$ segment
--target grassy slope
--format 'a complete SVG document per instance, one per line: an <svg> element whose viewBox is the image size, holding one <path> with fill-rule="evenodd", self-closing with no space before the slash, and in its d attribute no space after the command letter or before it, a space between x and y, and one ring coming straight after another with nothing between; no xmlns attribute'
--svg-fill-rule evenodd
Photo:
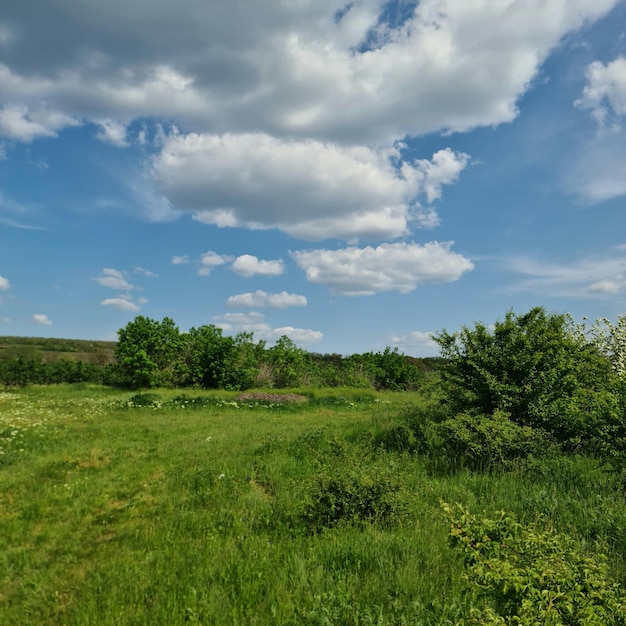
<svg viewBox="0 0 626 626"><path fill-rule="evenodd" d="M55 361L61 359L79 360L102 365L113 361L113 354L116 342L48 338L0 336L0 361L21 356L28 358L40 358L44 361Z"/></svg>
<svg viewBox="0 0 626 626"><path fill-rule="evenodd" d="M351 391L319 392L307 405L262 407L238 404L231 393L193 394L215 399L203 407L165 405L176 392L159 391L160 406L128 407L129 394L86 386L38 387L0 395L0 624L283 624L451 624L465 612L460 558L448 546L446 526L438 504L439 497L487 513L502 509L516 512L524 521L542 520L589 542L590 549L607 544L615 577L626 583L626 511L613 483L592 461L580 459L535 468L527 473L435 475L420 458L379 448L380 434L395 423L407 404L420 400L413 394L379 394ZM405 514L395 523L338 527L311 534L301 516L320 476L349 473L355 469L397 477Z"/></svg>

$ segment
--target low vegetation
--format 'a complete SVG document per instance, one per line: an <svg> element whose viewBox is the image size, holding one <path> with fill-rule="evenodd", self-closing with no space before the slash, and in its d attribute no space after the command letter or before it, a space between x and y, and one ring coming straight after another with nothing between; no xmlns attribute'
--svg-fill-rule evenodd
<svg viewBox="0 0 626 626"><path fill-rule="evenodd" d="M535 309L524 315L509 314L491 328L482 325L437 335L445 361L439 370L421 374L409 391L387 385L321 387L301 384L281 391L275 371L267 388L203 389L204 383L183 388L102 386L82 382L50 386L6 387L0 394L0 624L437 624L625 626L626 620L625 395L619 325L576 326L569 318ZM151 355L154 376L179 376L176 362ZM198 376L235 376L198 359ZM402 356L388 350L378 355L400 366ZM282 351L289 354L295 347L283 341Z"/></svg>

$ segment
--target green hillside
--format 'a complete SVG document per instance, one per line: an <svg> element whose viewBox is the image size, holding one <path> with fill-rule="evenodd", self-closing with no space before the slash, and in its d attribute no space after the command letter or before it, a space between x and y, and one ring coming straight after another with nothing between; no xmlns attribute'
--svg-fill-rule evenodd
<svg viewBox="0 0 626 626"><path fill-rule="evenodd" d="M54 362L62 359L71 360L80 360L91 364L103 365L113 361L115 342L109 341L82 340L70 339L27 337L0 336L0 361L8 360L16 357L35 358L40 359L45 362Z"/></svg>

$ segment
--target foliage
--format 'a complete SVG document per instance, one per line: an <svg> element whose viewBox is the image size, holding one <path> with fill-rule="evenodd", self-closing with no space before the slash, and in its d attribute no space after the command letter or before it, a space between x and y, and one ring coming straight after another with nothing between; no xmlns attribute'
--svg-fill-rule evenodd
<svg viewBox="0 0 626 626"><path fill-rule="evenodd" d="M424 422L411 408L427 403L421 392L378 392L353 389L308 390L309 402L292 405L237 402L238 392L195 390L182 398L178 390L160 389L137 392L81 384L4 390L0 396L0 625L147 625L160 626L256 624L363 624L427 626L459 623L477 603L462 579L464 568L460 554L451 547L437 498L473 509L510 510L526 525L539 518L585 543L590 552L606 550L611 577L626 584L626 509L614 475L607 473L600 461L579 454L529 461L525 471L463 472L433 476L423 455L380 446L373 434L396 426L406 413L412 427ZM340 479L352 470L363 483L382 477L401 487L393 499L400 515L380 522L356 515L314 533L303 514L325 476Z"/></svg>
<svg viewBox="0 0 626 626"><path fill-rule="evenodd" d="M275 345L266 351L265 359L272 369L272 376L273 386L281 388L302 386L306 384L305 379L309 367L310 358L306 351L300 348L288 336L284 335L278 339Z"/></svg>
<svg viewBox="0 0 626 626"><path fill-rule="evenodd" d="M572 333L567 315L548 313L542 308L535 308L524 315L516 315L510 310L503 321L497 321L492 329L481 323L476 323L473 329L465 327L458 333L449 334L445 330L435 337L448 363L443 370L444 392L451 416L459 412L477 415L492 415L497 410L506 412L514 423L546 431L566 447L582 446L597 436L607 438L622 421L619 407L614 401L615 380L610 363L595 344L581 339Z"/></svg>
<svg viewBox="0 0 626 626"><path fill-rule="evenodd" d="M373 466L354 456L346 463L325 463L316 477L309 496L309 502L303 515L307 524L314 532L342 524L369 522L390 522L397 519L402 511L401 486L388 468Z"/></svg>
<svg viewBox="0 0 626 626"><path fill-rule="evenodd" d="M460 414L437 424L436 431L441 441L441 451L452 463L473 469L482 469L505 464L515 459L533 457L542 457L549 453L552 447L549 435L537 429L519 425L510 420L509 415L497 409L492 415L482 415Z"/></svg>
<svg viewBox="0 0 626 626"><path fill-rule="evenodd" d="M118 340L115 350L115 357L127 385L131 388L149 388L170 385L174 379L175 364L183 346L183 341L178 328L171 318L165 317L161 322L142 316L138 316L118 332Z"/></svg>
<svg viewBox="0 0 626 626"><path fill-rule="evenodd" d="M621 380L626 380L626 314L618 316L615 324L606 318L598 318L588 329L585 318L582 324L576 324L573 319L570 320L571 334L580 341L589 341L595 345L608 357L615 372Z"/></svg>
<svg viewBox="0 0 626 626"><path fill-rule="evenodd" d="M451 525L451 538L454 545L461 548L468 573L467 580L473 584L472 590L475 597L486 606L473 606L468 617L461 624L534 626L540 624L548 626L623 626L626 622L626 599L619 585L610 580L605 558L601 555L591 557L573 539L552 530L542 531L518 523L512 515L501 512L496 519L478 518L459 505L453 508L442 502L442 506Z"/></svg>

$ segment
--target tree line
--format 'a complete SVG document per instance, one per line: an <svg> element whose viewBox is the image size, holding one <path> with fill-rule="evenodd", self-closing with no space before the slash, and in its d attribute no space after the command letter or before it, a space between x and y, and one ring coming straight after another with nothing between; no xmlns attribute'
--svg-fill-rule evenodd
<svg viewBox="0 0 626 626"><path fill-rule="evenodd" d="M222 329L212 324L182 332L171 318L165 317L161 321L138 315L118 332L113 363L98 364L66 359L46 363L42 358L24 356L0 361L0 384L14 386L37 384L88 382L132 389L164 387L243 390L255 387L283 388L294 387L351 387L393 390L415 389L422 384L428 372L438 367L438 359L413 359L388 346L383 351L349 355L311 353L299 347L288 336L281 336L272 347L262 340L257 341L252 332L241 332L233 336L224 334Z"/></svg>

